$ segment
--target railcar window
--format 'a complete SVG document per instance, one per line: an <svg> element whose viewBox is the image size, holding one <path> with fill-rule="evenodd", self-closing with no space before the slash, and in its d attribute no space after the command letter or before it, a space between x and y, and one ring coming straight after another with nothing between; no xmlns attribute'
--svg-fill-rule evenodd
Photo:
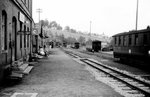
<svg viewBox="0 0 150 97"><path fill-rule="evenodd" d="M28 0L28 9L30 6L30 0Z"/></svg>
<svg viewBox="0 0 150 97"><path fill-rule="evenodd" d="M24 48L26 48L26 26L24 26Z"/></svg>
<svg viewBox="0 0 150 97"><path fill-rule="evenodd" d="M129 36L129 45L133 44L132 43L132 38L130 34Z"/></svg>
<svg viewBox="0 0 150 97"><path fill-rule="evenodd" d="M25 5L26 4L26 0L24 0Z"/></svg>
<svg viewBox="0 0 150 97"><path fill-rule="evenodd" d="M23 24L20 20L20 48L22 48L22 26Z"/></svg>
<svg viewBox="0 0 150 97"><path fill-rule="evenodd" d="M143 41L143 45L147 45L148 43L148 39L147 41L148 37L147 39L147 34L144 34Z"/></svg>
<svg viewBox="0 0 150 97"><path fill-rule="evenodd" d="M27 40L27 47L29 47L29 26L27 30L28 31Z"/></svg>
<svg viewBox="0 0 150 97"><path fill-rule="evenodd" d="M123 46L126 46L126 36L123 36Z"/></svg>
<svg viewBox="0 0 150 97"><path fill-rule="evenodd" d="M1 39L1 49L3 50L7 50L7 15L5 11L2 11L2 26Z"/></svg>
<svg viewBox="0 0 150 97"><path fill-rule="evenodd" d="M115 45L117 45L117 37L115 37L115 41L114 39L115 42Z"/></svg>
<svg viewBox="0 0 150 97"><path fill-rule="evenodd" d="M136 46L138 43L138 34L135 34L135 38L134 43Z"/></svg>
<svg viewBox="0 0 150 97"><path fill-rule="evenodd" d="M119 36L119 41L118 45L121 45L121 36Z"/></svg>

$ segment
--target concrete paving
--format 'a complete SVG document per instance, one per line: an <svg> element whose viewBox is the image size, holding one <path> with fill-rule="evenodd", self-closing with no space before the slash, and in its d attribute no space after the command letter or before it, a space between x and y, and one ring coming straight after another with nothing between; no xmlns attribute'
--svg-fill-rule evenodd
<svg viewBox="0 0 150 97"><path fill-rule="evenodd" d="M68 55L59 49L52 49L51 52L50 56L47 58L41 59L40 58L39 63L34 64L34 68L29 75L24 78L22 82L21 82L16 85L3 89L0 93L0 97L123 97L112 89L112 88L105 84L96 80L89 72L89 71L86 70L84 65L80 64L75 61Z"/></svg>

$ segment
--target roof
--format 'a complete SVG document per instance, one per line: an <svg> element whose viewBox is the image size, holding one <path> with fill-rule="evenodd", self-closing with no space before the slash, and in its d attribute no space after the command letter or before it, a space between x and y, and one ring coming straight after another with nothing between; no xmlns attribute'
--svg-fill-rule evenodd
<svg viewBox="0 0 150 97"><path fill-rule="evenodd" d="M126 35L132 34L143 33L150 32L150 28L149 27L146 29L138 30L134 30L127 32L120 33L113 35L113 37L117 36Z"/></svg>
<svg viewBox="0 0 150 97"><path fill-rule="evenodd" d="M100 43L102 42L98 40L94 40L93 43Z"/></svg>

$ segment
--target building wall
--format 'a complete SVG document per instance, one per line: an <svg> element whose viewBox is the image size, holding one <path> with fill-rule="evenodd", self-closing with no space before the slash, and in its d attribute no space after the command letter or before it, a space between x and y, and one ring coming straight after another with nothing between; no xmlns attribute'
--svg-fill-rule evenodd
<svg viewBox="0 0 150 97"><path fill-rule="evenodd" d="M6 12L7 16L7 30L6 28L7 36L7 50L3 50L2 52L2 42L0 42L0 75L0 81L3 77L3 71L6 67L11 66L8 64L11 64L13 60L12 59L12 55L13 51L15 51L16 59L14 60L18 60L23 58L27 56L30 52L30 34L32 30L32 0L30 0L26 4L22 1L24 0L0 0L0 41L2 41L2 11L4 10ZM13 31L12 27L13 25L12 20L13 22L13 18L15 18L17 24L16 25L16 36L13 37ZM22 22L22 31L19 29L21 28L20 25L21 19L19 17L20 15L18 14L22 13L22 15L24 18ZM13 42L14 44L16 40L16 46L16 50L12 50L15 46L13 46ZM26 47L24 47L24 46L25 40L26 42ZM20 36L22 36L22 40L21 42ZM27 40L29 44L28 44L29 46L27 47ZM26 36L26 40L25 39L24 41L24 36ZM22 44L22 48L19 47L21 47L20 45ZM28 7L28 3L31 3L29 5ZM26 29L24 29L25 27L26 25Z"/></svg>

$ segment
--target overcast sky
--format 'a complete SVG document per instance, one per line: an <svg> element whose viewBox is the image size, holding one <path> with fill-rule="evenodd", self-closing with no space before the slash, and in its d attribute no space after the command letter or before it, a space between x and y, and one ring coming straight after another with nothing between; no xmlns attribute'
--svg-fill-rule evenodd
<svg viewBox="0 0 150 97"><path fill-rule="evenodd" d="M111 36L118 33L135 29L136 13L136 1L138 0L33 0L33 18L35 22L38 22L39 18L36 9L40 8L42 9L41 18L42 19L47 19L50 21L55 21L61 25L62 27L69 26L72 28L78 30L76 31L89 32L90 30L90 21L92 21L91 26L91 32L100 34L104 33L106 35ZM149 24L150 26L150 0L139 0L139 12L138 25L138 29L145 29Z"/></svg>

